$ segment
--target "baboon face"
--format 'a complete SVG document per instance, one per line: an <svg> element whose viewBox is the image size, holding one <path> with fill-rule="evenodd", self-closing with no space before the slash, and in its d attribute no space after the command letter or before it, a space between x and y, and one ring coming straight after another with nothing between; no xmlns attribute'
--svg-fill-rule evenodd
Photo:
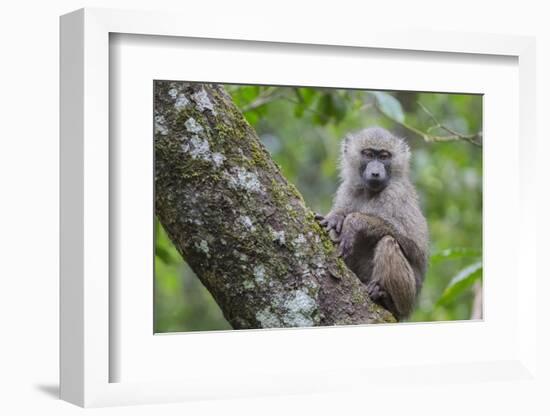
<svg viewBox="0 0 550 416"><path fill-rule="evenodd" d="M362 160L359 167L359 173L367 189L373 192L379 192L387 186L391 176L391 162L392 154L388 151L384 149L379 150L371 148L366 148L361 151Z"/></svg>
<svg viewBox="0 0 550 416"><path fill-rule="evenodd" d="M392 182L408 175L410 151L405 141L394 136L386 130L381 128L369 128L347 136L342 145L341 168L342 178L355 187L366 189L372 193L379 193Z"/></svg>

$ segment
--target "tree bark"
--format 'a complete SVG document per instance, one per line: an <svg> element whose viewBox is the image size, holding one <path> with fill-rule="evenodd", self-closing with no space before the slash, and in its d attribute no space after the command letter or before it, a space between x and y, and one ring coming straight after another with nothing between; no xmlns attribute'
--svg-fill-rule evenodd
<svg viewBox="0 0 550 416"><path fill-rule="evenodd" d="M156 81L154 102L155 118L155 201L157 216L178 250L213 296L230 324L236 329L249 328L291 327L396 322L392 315L369 299L364 286L338 256L327 234L318 224L296 188L287 182L252 128L221 86L180 82Z"/></svg>

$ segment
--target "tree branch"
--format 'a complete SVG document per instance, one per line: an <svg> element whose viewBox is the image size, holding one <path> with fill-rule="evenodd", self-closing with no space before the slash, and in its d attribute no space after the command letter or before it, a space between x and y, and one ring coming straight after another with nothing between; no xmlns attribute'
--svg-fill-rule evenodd
<svg viewBox="0 0 550 416"><path fill-rule="evenodd" d="M482 131L474 134L464 134L460 133L441 123L430 110L419 101L417 103L421 108L432 120L435 124L429 128L427 134L431 137L431 141L442 141L463 140L467 141L475 145L480 146L482 145ZM431 135L430 131L433 129L438 129L438 128L450 134L446 136Z"/></svg>
<svg viewBox="0 0 550 416"><path fill-rule="evenodd" d="M427 131L423 131L403 121L398 120L385 112L375 100L374 106L378 111L381 114L395 123L416 134L421 137L427 142L443 142L463 140L477 146L482 146L482 138L483 140L482 132L471 134L462 134L440 123L437 119L422 103L418 102L419 105L424 112L431 118L435 125L430 127ZM445 135L432 134L431 130L438 128L450 134Z"/></svg>
<svg viewBox="0 0 550 416"><path fill-rule="evenodd" d="M333 245L325 231L319 226L295 187L288 183L259 140L256 134L221 86L179 82L155 81L155 205L157 216L175 245L220 306L226 318L234 328L257 328L332 325L395 322L394 316L368 299L365 287L337 256Z"/></svg>
<svg viewBox="0 0 550 416"><path fill-rule="evenodd" d="M281 97L281 93L279 89L271 87L266 89L262 91L258 97L253 101L244 107L242 110L243 113L254 110L270 103L280 98Z"/></svg>

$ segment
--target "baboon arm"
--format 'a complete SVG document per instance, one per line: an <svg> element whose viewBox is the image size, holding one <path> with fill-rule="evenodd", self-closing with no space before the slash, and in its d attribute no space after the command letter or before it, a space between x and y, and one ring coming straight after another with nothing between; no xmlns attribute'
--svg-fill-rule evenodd
<svg viewBox="0 0 550 416"><path fill-rule="evenodd" d="M392 236L398 243L406 259L414 271L415 279L417 287L417 291L420 289L422 277L426 268L426 253L416 244L414 240L397 231L389 222L379 217L369 214L355 212L347 215L344 224L344 229L352 230L358 234L356 238L360 238L365 243L371 246L375 246L384 236Z"/></svg>

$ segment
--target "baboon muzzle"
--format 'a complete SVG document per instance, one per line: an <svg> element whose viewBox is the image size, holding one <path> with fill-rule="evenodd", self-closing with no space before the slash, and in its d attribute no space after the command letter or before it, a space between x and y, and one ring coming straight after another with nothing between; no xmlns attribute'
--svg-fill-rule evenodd
<svg viewBox="0 0 550 416"><path fill-rule="evenodd" d="M369 189L375 191L379 191L383 189L387 184L388 177L385 166L382 162L375 160L368 163L365 168L363 175L363 179Z"/></svg>

